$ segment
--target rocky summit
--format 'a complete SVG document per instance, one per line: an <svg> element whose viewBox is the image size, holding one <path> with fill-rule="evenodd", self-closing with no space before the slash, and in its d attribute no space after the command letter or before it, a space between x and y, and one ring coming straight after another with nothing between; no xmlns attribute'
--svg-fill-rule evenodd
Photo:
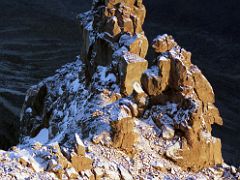
<svg viewBox="0 0 240 180"><path fill-rule="evenodd" d="M46 79L29 89L26 96L21 115L20 144L7 151L0 151L0 177L11 179L27 178L36 179L121 179L125 180L138 179L236 179L240 178L240 170L224 163L221 152L221 140L211 135L213 124L223 125L218 109L214 105L215 99L213 89L198 67L191 63L191 53L180 47L173 37L166 34L157 36L153 42L149 43L142 28L146 13L142 0L94 0L90 11L83 13L78 16L82 37L82 44L81 51L75 62L70 63L57 70L55 75ZM145 60L150 44L155 53L154 59Z"/></svg>

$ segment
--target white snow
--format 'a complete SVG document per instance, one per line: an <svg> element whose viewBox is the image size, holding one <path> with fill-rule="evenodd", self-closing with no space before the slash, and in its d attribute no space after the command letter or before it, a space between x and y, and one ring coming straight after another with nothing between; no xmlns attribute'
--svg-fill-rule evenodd
<svg viewBox="0 0 240 180"><path fill-rule="evenodd" d="M116 82L116 76L112 73L108 73L108 69L107 67L99 66L98 67L98 72L100 76L100 81L105 82Z"/></svg>
<svg viewBox="0 0 240 180"><path fill-rule="evenodd" d="M80 86L79 79L77 79L71 83L72 89L73 92L77 92Z"/></svg>
<svg viewBox="0 0 240 180"><path fill-rule="evenodd" d="M33 108L29 107L24 111L27 113L32 113L32 109Z"/></svg>
<svg viewBox="0 0 240 180"><path fill-rule="evenodd" d="M45 128L41 130L37 136L31 139L34 143L35 140L35 142L39 142L43 144L46 144L47 143L49 139L48 140L49 134L49 132L47 128Z"/></svg>

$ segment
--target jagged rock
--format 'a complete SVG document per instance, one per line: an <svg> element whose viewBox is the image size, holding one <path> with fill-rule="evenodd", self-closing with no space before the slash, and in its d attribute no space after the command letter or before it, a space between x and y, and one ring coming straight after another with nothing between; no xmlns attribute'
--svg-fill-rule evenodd
<svg viewBox="0 0 240 180"><path fill-rule="evenodd" d="M143 76L142 81L144 88L152 98L154 103L159 103L163 104L169 101L174 101L185 108L193 109L189 116L190 127L180 127L180 130L184 132L185 136L183 136L181 148L178 150L174 150L183 158L176 158L168 149L167 156L171 156L180 166L187 169L188 168L195 171L202 168L222 163L221 146L220 140L211 136L211 125L215 123L222 124L222 121L217 110L214 107L214 94L212 88L209 83L196 66L192 65L189 53L179 47L170 36L165 35L157 38L158 40L154 47L160 47L161 52L168 52L168 54L161 55L157 58L156 65L149 70L147 70ZM171 46L167 46L169 41L171 41ZM206 123L202 128L202 122ZM189 101L188 97L193 99ZM198 153L198 157L194 156ZM204 105L202 109L202 104Z"/></svg>
<svg viewBox="0 0 240 180"><path fill-rule="evenodd" d="M86 170L92 169L92 163L93 163L92 159L88 158L90 157L84 156L79 155L75 154L70 155L72 156L71 159L72 166L74 167L77 172L78 172Z"/></svg>
<svg viewBox="0 0 240 180"><path fill-rule="evenodd" d="M107 25L105 27L105 32L107 32L112 36L116 36L120 34L121 32L121 30L118 24L118 21L116 16L112 16L107 22Z"/></svg>
<svg viewBox="0 0 240 180"><path fill-rule="evenodd" d="M80 22L80 26L81 40L82 48L80 50L80 54L82 58L85 62L87 62L89 54L91 49L90 48L92 44L94 39L93 36L93 30L91 25L90 25L92 20L93 20L92 14L88 13L84 13L79 16Z"/></svg>
<svg viewBox="0 0 240 180"><path fill-rule="evenodd" d="M24 128L20 128L20 134L22 135L26 135L30 133L30 134L32 137L36 136L39 132L47 123L49 117L49 113L48 112L45 108L44 104L44 100L47 94L48 89L47 88L45 85L41 86L37 89L32 91L30 89L27 93L28 95L28 99L26 99L26 103L25 103L23 108L30 109L31 114L27 113L22 114L21 119L20 117L20 122L22 125L26 125L28 126ZM31 117L35 117L38 118L34 121L30 121ZM19 126L22 127L24 126Z"/></svg>
<svg viewBox="0 0 240 180"><path fill-rule="evenodd" d="M91 179L162 179L166 178L185 179L191 178L202 179L213 179L221 175L212 172L210 167L223 163L221 152L221 143L219 139L212 137L211 132L213 123L221 124L223 123L218 110L214 105L214 94L211 86L198 68L191 63L191 53L177 45L173 38L167 35L159 36L154 40L153 46L156 56L152 66L148 69L148 62L144 59L148 49L148 41L142 30L142 26L146 12L141 0L94 0L92 10L79 16L81 29L83 35L81 55L74 63L70 63L57 70L55 75L46 79L29 90L23 108L21 118L22 145L11 151L8 156L0 157L0 178L2 168L11 161L26 169L23 164L33 168L29 171L38 173L47 171L51 171L60 179L74 178ZM34 145L37 138L33 138L41 132L49 138L38 146ZM221 173L228 178L238 176L225 167L222 167ZM17 158L25 156L26 161L21 161ZM195 173L189 171L200 171Z"/></svg>
<svg viewBox="0 0 240 180"><path fill-rule="evenodd" d="M147 107L149 103L148 95L144 92L141 86L138 82L135 82L133 85L133 92L132 94L133 100L137 105L138 110L138 114L136 115L140 116L143 115L143 114Z"/></svg>
<svg viewBox="0 0 240 180"><path fill-rule="evenodd" d="M153 66L152 68L147 70L143 75L141 81L143 85L145 91L151 96L155 96L159 95L164 91L170 86L170 80L171 74L170 76L171 64L171 60L161 56L157 58L157 66Z"/></svg>
<svg viewBox="0 0 240 180"><path fill-rule="evenodd" d="M83 156L85 155L85 147L83 143L78 134L75 134L75 139L76 143L75 146L75 150L78 155Z"/></svg>
<svg viewBox="0 0 240 180"><path fill-rule="evenodd" d="M120 46L122 46L127 47L130 53L136 54L141 57L144 59L147 53L148 47L149 46L148 41L145 35L141 34L137 34L132 36L127 34L128 35L122 35L120 38L119 42Z"/></svg>
<svg viewBox="0 0 240 180"><path fill-rule="evenodd" d="M196 67L195 66L193 71L192 69L192 72L194 83L195 90L200 101L204 102L205 103L214 103L215 101L215 96L212 88L210 84L207 80L202 74L200 70Z"/></svg>
<svg viewBox="0 0 240 180"><path fill-rule="evenodd" d="M95 44L93 46L93 53L95 54L94 61L94 62L96 66L99 65L106 66L111 64L112 60L112 55L114 51L114 48L111 42L107 39L107 35L102 37L99 36L96 40Z"/></svg>
<svg viewBox="0 0 240 180"><path fill-rule="evenodd" d="M122 58L118 68L119 70L121 86L122 86L122 92L123 92L129 95L132 93L133 89L133 84L136 82L140 83L141 76L143 72L147 69L148 63L145 59L141 58L138 56L134 54L130 53L125 53Z"/></svg>
<svg viewBox="0 0 240 180"><path fill-rule="evenodd" d="M83 44L83 50L81 51L81 55L85 61L89 70L88 74L92 76L97 66L100 65L106 66L111 64L113 60L112 56L114 51L118 49L118 46L122 46L118 41L121 35L125 33L129 34L129 38L126 46L130 52L134 53L144 58L146 55L148 47L148 41L144 34L142 30L142 25L144 21L146 15L146 11L144 6L141 1L137 2L133 1L132 2L126 1L109 1L105 2L101 1L96 1L93 5L93 11L88 12L83 14L79 16L80 21L80 25L83 37L82 36ZM94 32L101 32L98 34Z"/></svg>
<svg viewBox="0 0 240 180"><path fill-rule="evenodd" d="M158 37L153 40L153 44L152 46L154 49L156 53L162 53L166 52L170 50L175 46L178 44L174 41L174 40L172 36L168 36L167 34L163 34L165 35L160 36L162 35L156 36Z"/></svg>
<svg viewBox="0 0 240 180"><path fill-rule="evenodd" d="M124 150L129 153L133 153L134 151L134 146L138 140L139 135L138 134L135 130L135 119L133 118L126 118L115 121L114 120L111 124L113 131L113 146L117 148L120 148Z"/></svg>

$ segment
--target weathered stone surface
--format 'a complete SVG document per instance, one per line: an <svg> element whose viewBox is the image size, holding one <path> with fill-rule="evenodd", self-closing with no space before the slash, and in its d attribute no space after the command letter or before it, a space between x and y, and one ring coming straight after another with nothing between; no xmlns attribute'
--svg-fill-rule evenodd
<svg viewBox="0 0 240 180"><path fill-rule="evenodd" d="M97 38L95 43L93 47L93 51L95 55L94 60L95 67L96 66L100 65L105 66L110 65L112 61L112 55L114 51L114 48L112 44L107 38L106 36L100 37Z"/></svg>
<svg viewBox="0 0 240 180"><path fill-rule="evenodd" d="M121 45L118 41L120 37L124 34L129 34L129 38L127 47L130 52L138 55L143 58L145 58L148 48L148 41L143 32L142 27L146 14L146 10L144 6L141 1L129 0L120 1L118 0L111 0L107 1L93 1L93 11L86 13L82 14L79 16L82 35L83 47L81 51L81 56L85 61L89 70L86 74L91 77L95 71L97 65L108 66L112 64L113 60L112 56L114 51L118 49Z"/></svg>
<svg viewBox="0 0 240 180"><path fill-rule="evenodd" d="M155 39L154 39L152 47L154 48L155 52L159 53L163 53L170 50L175 46L178 44L174 41L174 40L172 36L167 36L169 35L165 34L161 36L159 36Z"/></svg>
<svg viewBox="0 0 240 180"><path fill-rule="evenodd" d="M119 39L120 46L124 46L128 48L131 53L138 55L144 59L147 53L148 47L148 41L145 35L143 34L138 34L133 36L129 35L125 35L121 36L120 41Z"/></svg>
<svg viewBox="0 0 240 180"><path fill-rule="evenodd" d="M140 83L140 80L143 72L147 69L148 63L145 59L141 58L135 54L130 53L128 52L129 53L125 53L122 58L118 68L120 76L121 88L122 86L122 92L129 95L132 93L133 89L133 84L137 82Z"/></svg>
<svg viewBox="0 0 240 180"><path fill-rule="evenodd" d="M92 169L92 165L93 163L92 159L88 158L90 157L78 155L76 154L72 154L71 161L72 165L75 169L78 172L86 170Z"/></svg>
<svg viewBox="0 0 240 180"><path fill-rule="evenodd" d="M149 100L148 96L143 90L141 86L138 82L135 82L133 85L133 94L132 92L133 101L137 104L138 112L138 116L142 116L144 112L149 104Z"/></svg>
<svg viewBox="0 0 240 180"><path fill-rule="evenodd" d="M75 150L78 155L84 156L85 154L85 147L83 143L78 134L75 134L75 139L76 143L75 146Z"/></svg>
<svg viewBox="0 0 240 180"><path fill-rule="evenodd" d="M169 101L173 101L177 103L182 107L190 110L189 119L186 125L177 125L173 121L173 125L175 124L175 128L183 132L181 144L175 145L169 148L166 152L167 157L173 160L184 169L190 169L194 171L197 171L203 168L223 163L221 152L221 141L218 139L211 136L211 125L215 123L222 125L222 120L218 111L213 104L215 101L214 94L211 86L198 68L191 64L191 54L185 50L180 48L171 36L164 35L162 36L158 36L154 41L153 47L157 53L165 53L164 55L160 55L157 59L155 66L145 72L142 78L142 84L145 90L152 98L152 102L165 104ZM174 129L169 130L165 124L162 128L163 138L167 140L174 138ZM160 117L164 123L164 113ZM182 116L175 116L178 118ZM171 123L171 118L169 116L170 121Z"/></svg>
<svg viewBox="0 0 240 180"><path fill-rule="evenodd" d="M116 148L120 148L124 150L128 153L134 153L134 146L135 144L138 140L139 135L138 134L135 130L135 119L133 118L125 118L123 119L117 120L112 122L111 124L113 133L113 146Z"/></svg>
<svg viewBox="0 0 240 180"><path fill-rule="evenodd" d="M159 57L157 60L157 66L152 67L152 68L147 70L143 75L141 80L145 91L150 95L156 96L160 94L167 89L170 85L170 81L171 73L170 75L171 67L171 60L164 57Z"/></svg>
<svg viewBox="0 0 240 180"><path fill-rule="evenodd" d="M86 62L87 62L88 58L88 56L92 42L92 38L93 34L92 28L89 23L93 20L93 18L91 14L90 15L87 13L84 13L79 16L80 21L80 26L81 40L81 44L82 48L80 50L80 54L82 59Z"/></svg>
<svg viewBox="0 0 240 180"><path fill-rule="evenodd" d="M195 66L193 71L192 69L193 80L194 78L195 88L196 92L199 99L200 100L205 103L207 102L210 103L214 103L215 101L215 96L212 88L210 84L207 80L202 74L200 70L196 67Z"/></svg>
<svg viewBox="0 0 240 180"><path fill-rule="evenodd" d="M146 179L166 179L164 178L183 179L194 178L199 179L216 178L216 176L207 174L211 171L219 176L220 180L225 173L227 168L222 166L220 173L213 171L209 168L222 163L221 146L221 141L211 135L212 124L216 123L220 125L223 123L218 110L214 105L214 94L211 86L198 68L191 63L191 53L178 46L172 37L167 35L159 36L154 40L153 46L156 56L151 67L147 70L148 62L144 59L148 49L148 42L142 28L146 12L141 0L107 0L103 1L94 0L92 10L80 16L83 39L82 57L58 70L54 76L45 80L38 85L31 88L25 101L22 118L23 146L13 147L9 157L2 157L0 152L0 176L1 178L2 160L12 157L21 166L28 166L35 172L50 172L62 179ZM48 142L36 143L34 137L42 128L48 128L49 133ZM201 171L196 174L188 171Z"/></svg>

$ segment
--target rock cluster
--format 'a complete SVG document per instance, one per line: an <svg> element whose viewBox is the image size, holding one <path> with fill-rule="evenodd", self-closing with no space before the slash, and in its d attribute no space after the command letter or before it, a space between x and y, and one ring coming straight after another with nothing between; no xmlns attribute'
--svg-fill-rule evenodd
<svg viewBox="0 0 240 180"><path fill-rule="evenodd" d="M177 109L181 108L188 112L184 116L186 117L178 117L182 115L180 113L177 117L170 117L176 115L174 113L168 114L172 122L162 123L166 117L160 115L154 120L160 122L160 127L163 124L163 137L169 138L174 136L173 128L181 134L181 146L179 154L182 159L174 159L181 167L197 171L198 170L207 167L223 163L221 152L221 140L211 136L211 125L215 123L219 125L223 124L222 118L220 117L218 109L214 105L215 100L213 90L207 79L202 74L198 67L191 63L191 54L179 46L177 44L171 36L163 35L156 38L153 43L156 54L155 64L151 67L143 74L142 81L143 88L150 97L151 103L155 105L160 104L165 104L169 102L173 102L177 104Z"/></svg>
<svg viewBox="0 0 240 180"><path fill-rule="evenodd" d="M129 96L132 92L132 83L136 81L140 82L141 75L147 68L148 62L144 59L147 53L148 47L148 41L142 29L142 26L146 15L146 11L145 7L142 3L142 1L100 1L96 0L93 4L92 10L86 13L80 15L80 21L82 36L83 48L82 46L81 56L85 62L91 77L95 71L97 66L113 66L118 71L120 83L122 84L122 91ZM137 74L133 74L133 70Z"/></svg>
<svg viewBox="0 0 240 180"><path fill-rule="evenodd" d="M91 11L79 15L82 37L81 55L75 62L67 64L57 71L55 75L46 79L28 90L21 116L21 144L8 153L12 153L12 160L24 167L32 167L33 171L62 179L176 179L237 178L240 174L237 170L224 164L221 153L221 141L211 135L211 125L215 123L222 126L222 120L217 109L214 105L214 94L211 86L198 68L191 63L191 54L179 46L171 36L165 35L159 36L153 41L152 46L156 55L150 66L145 58L148 48L148 41L142 29L146 11L141 0L94 0Z"/></svg>

